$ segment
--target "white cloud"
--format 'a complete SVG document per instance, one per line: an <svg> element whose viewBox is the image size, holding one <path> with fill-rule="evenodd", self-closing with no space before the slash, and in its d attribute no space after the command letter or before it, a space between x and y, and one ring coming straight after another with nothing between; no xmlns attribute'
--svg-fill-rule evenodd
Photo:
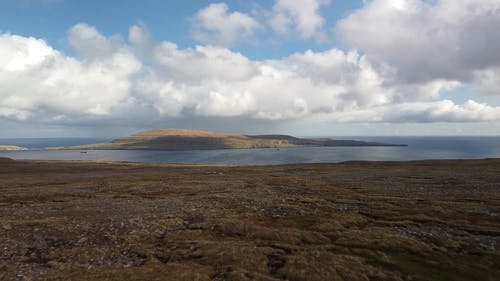
<svg viewBox="0 0 500 281"><path fill-rule="evenodd" d="M122 40L119 36L112 36L108 38L99 33L94 27L86 24L78 24L69 29L68 36L69 42L74 49L83 57L89 59L97 59L106 58L110 56L119 49L124 47Z"/></svg>
<svg viewBox="0 0 500 281"><path fill-rule="evenodd" d="M324 5L329 4L330 0L303 0L299 1L293 0L276 0L273 9L269 23L273 30L278 33L284 35L289 33L291 29L292 29L298 32L302 38L307 39L314 38L320 40L325 39L322 30L325 20L320 14L320 7Z"/></svg>
<svg viewBox="0 0 500 281"><path fill-rule="evenodd" d="M131 85L130 76L140 69L140 64L131 53L120 51L101 53L99 59L89 60L85 57L81 60L67 57L50 47L43 40L5 34L0 36L0 53L3 61L0 66L0 106L1 110L0 116L23 120L31 118L36 120L43 119L50 120L57 119L62 115L67 115L69 119L83 115L91 116L110 115L113 108L122 103L127 97ZM89 45L87 41L77 47L85 54L94 58L95 53L87 52ZM83 30L84 35L78 34L78 29L72 29L72 35L81 38L86 38L87 30ZM108 40L97 33L99 40ZM99 45L96 50L102 50Z"/></svg>
<svg viewBox="0 0 500 281"><path fill-rule="evenodd" d="M38 64L55 52L52 48L48 47L43 40L32 38L25 38L25 37L7 34L2 34L0 37L0 45L2 49L2 56L0 56L0 67L2 67L8 71L21 71L32 65Z"/></svg>
<svg viewBox="0 0 500 281"><path fill-rule="evenodd" d="M477 72L500 67L500 34L497 29L500 24L500 0L465 0L461 1L449 0L426 1L422 0L374 0L365 2L363 7L349 15L338 23L337 30L340 39L346 46L358 49L364 53L372 60L393 67L401 83L423 83L437 80L458 81L462 83L482 83L483 79L477 79Z"/></svg>
<svg viewBox="0 0 500 281"><path fill-rule="evenodd" d="M226 3L214 3L198 11L192 19L192 27L191 34L194 39L204 43L221 46L231 46L242 40L250 40L254 35L256 31L263 27L253 18L247 14L238 12L230 12Z"/></svg>
<svg viewBox="0 0 500 281"><path fill-rule="evenodd" d="M139 57L146 60L150 60L151 58L150 56L153 51L154 45L151 39L151 34L144 25L140 24L141 25L134 25L129 28L128 41L135 52Z"/></svg>
<svg viewBox="0 0 500 281"><path fill-rule="evenodd" d="M167 120L174 118L236 117L257 120L301 120L320 119L332 122L470 122L500 120L500 108L471 101L459 105L447 100L438 100L443 92L462 85L460 81L443 79L415 82L402 82L393 67L371 62L369 57L354 51L347 52L337 49L320 52L307 51L293 54L283 59L256 61L223 47L205 46L183 49L170 42L153 43L147 31L141 26L131 26L127 42L104 36L91 26L80 24L70 29L69 36L72 44L80 54L78 58L69 57L55 50L43 40L7 34L0 34L0 119L56 124L116 120L122 122L148 123L152 120ZM496 82L498 72L492 74L478 73L476 78Z"/></svg>
<svg viewBox="0 0 500 281"><path fill-rule="evenodd" d="M173 43L165 42L158 45L154 50L154 61L163 68L160 68L176 80L185 81L215 80L226 81L242 80L245 81L255 74L256 70L255 66L251 61L241 54L233 52L227 49L218 47L202 46L180 50Z"/></svg>
<svg viewBox="0 0 500 281"><path fill-rule="evenodd" d="M390 108L382 108L378 118L386 122L478 122L496 120L500 120L500 108L483 104L470 100L461 105L456 104L450 100L439 101L426 103L426 102L405 103L396 105Z"/></svg>
<svg viewBox="0 0 500 281"><path fill-rule="evenodd" d="M475 91L483 95L500 95L500 65L499 67L487 69L475 72Z"/></svg>

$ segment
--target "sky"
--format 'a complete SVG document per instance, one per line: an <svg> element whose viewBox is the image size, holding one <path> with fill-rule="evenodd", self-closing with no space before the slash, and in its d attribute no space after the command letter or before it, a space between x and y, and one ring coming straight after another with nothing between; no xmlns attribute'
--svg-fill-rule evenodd
<svg viewBox="0 0 500 281"><path fill-rule="evenodd" d="M283 133L301 136L466 135L500 135L500 0L229 0L225 1L115 0L102 1L54 0L0 0L0 138L29 137L114 137L148 129L170 127L252 134Z"/></svg>

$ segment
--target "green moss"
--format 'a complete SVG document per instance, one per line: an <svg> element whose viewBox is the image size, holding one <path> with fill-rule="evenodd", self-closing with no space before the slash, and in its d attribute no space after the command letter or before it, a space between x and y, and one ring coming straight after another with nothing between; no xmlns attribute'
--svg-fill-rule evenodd
<svg viewBox="0 0 500 281"><path fill-rule="evenodd" d="M302 229L309 229L316 224L316 218L312 216L306 215L294 215L296 216L291 216L287 218L292 222L298 227Z"/></svg>
<svg viewBox="0 0 500 281"><path fill-rule="evenodd" d="M433 265L422 261L418 261L404 254L398 254L389 255L391 261L398 270L405 274L418 278L417 280L427 280L431 281L434 280L438 281L445 280L463 281L476 280L484 280L475 274L469 274L458 271L455 269L440 267L437 265Z"/></svg>

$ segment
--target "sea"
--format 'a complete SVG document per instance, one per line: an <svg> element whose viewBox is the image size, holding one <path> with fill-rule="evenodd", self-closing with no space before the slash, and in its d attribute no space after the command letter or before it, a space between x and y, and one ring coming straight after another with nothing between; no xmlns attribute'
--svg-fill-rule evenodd
<svg viewBox="0 0 500 281"><path fill-rule="evenodd" d="M85 151L73 150L63 151L44 150L45 147L79 145L106 142L111 139L71 138L44 138L22 139L0 139L0 145L14 145L29 148L24 151L6 151L0 152L0 156L15 159L44 160L82 160L105 161L119 161L153 163L189 163L212 164L265 165L308 163L336 163L350 161L402 161L440 159L469 159L500 158L500 136L481 137L355 137L332 137L338 139L345 139L409 145L404 147L304 147L272 149L246 149L212 150L170 151L160 151L90 150Z"/></svg>

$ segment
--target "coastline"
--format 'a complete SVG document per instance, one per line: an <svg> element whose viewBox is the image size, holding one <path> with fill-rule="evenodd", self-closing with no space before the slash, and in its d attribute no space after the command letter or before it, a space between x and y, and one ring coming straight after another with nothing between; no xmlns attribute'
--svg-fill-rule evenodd
<svg viewBox="0 0 500 281"><path fill-rule="evenodd" d="M106 143L101 143L73 146L50 147L47 149L56 150L147 150L170 151L203 150L238 149L277 148L310 147L371 147L408 146L404 144L395 144L376 142L372 142L353 140L326 138L299 138L288 135L248 135L220 133L205 131L177 129L168 128L162 129L144 131L131 135L118 138Z"/></svg>
<svg viewBox="0 0 500 281"><path fill-rule="evenodd" d="M324 166L347 165L367 165L371 166L375 165L402 165L406 164L439 165L448 165L459 164L463 162L471 164L475 162L482 164L485 164L490 161L493 162L500 162L500 157L494 157L467 159L469 158L449 159L434 159L412 160L350 160L338 162L319 162L297 163L269 164L226 164L195 162L180 162L176 163L162 162L123 161L105 160L88 160L84 159L76 160L66 160L22 159L16 159L0 156L0 163L5 162L22 162L36 164L79 164L83 165L88 164L126 165L150 167L256 167L261 168L287 166Z"/></svg>
<svg viewBox="0 0 500 281"><path fill-rule="evenodd" d="M21 151L26 150L28 149L23 147L12 145L0 145L0 151Z"/></svg>

